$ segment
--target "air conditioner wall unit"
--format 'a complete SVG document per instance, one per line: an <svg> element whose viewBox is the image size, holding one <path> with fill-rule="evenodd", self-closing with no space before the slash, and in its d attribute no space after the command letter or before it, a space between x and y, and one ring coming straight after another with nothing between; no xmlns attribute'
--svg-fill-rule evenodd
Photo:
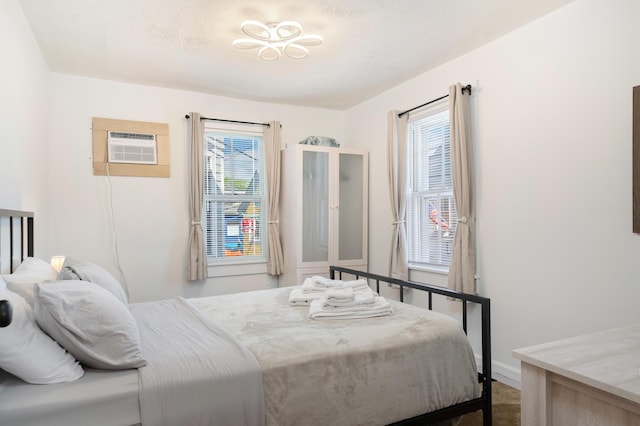
<svg viewBox="0 0 640 426"><path fill-rule="evenodd" d="M138 164L157 165L157 148L156 135L150 134L108 131L108 162L113 163L123 163Z"/></svg>

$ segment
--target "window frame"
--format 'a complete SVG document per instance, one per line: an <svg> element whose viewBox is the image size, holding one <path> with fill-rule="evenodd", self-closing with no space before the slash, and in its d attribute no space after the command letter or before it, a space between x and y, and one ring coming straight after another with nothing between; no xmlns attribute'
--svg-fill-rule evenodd
<svg viewBox="0 0 640 426"><path fill-rule="evenodd" d="M416 169L413 159L414 143L412 129L415 123L443 113L447 112L446 123L450 126L448 115L449 103L446 99L433 104L410 116L407 122L407 208L406 213L407 247L409 269L414 270L431 272L448 275L450 264L450 251L447 263L423 261L418 257L429 257L428 253L413 254L414 246L420 245L421 237L430 234L427 227L431 226L429 212L426 216L422 214L431 210L424 207L417 206L414 197L419 197L418 201L422 203L428 202L429 198L437 198L439 210L443 200L449 200L452 204L447 222L449 233L447 240L451 251L457 227L457 210L453 193L453 186L451 174L450 133L450 127L448 133L448 166L443 162L442 167L449 170L448 180L445 171L441 175L443 182L447 180L449 185L443 185L435 189L419 190L414 190L418 178L428 183L429 173L428 167L421 172ZM445 233L439 225L435 229L438 241L438 252L441 259L444 248L442 238ZM443 144L442 158L446 161L447 154ZM423 217L422 221L412 217ZM410 236L419 235L415 240ZM429 159L423 161L427 164ZM412 207L417 213L412 212ZM426 177L421 176L426 173Z"/></svg>
<svg viewBox="0 0 640 426"><path fill-rule="evenodd" d="M209 233L207 219L207 203L211 201L228 202L251 202L260 201L259 227L261 236L259 240L261 249L261 255L221 256L210 256L207 252L207 263L209 267L216 267L214 274L210 271L209 276L228 276L266 272L266 267L268 251L268 244L262 233L266 232L266 226L268 219L266 180L266 165L264 141L264 131L253 126L231 123L212 122L205 122L203 128L205 172L203 178L203 229L206 248L209 244ZM207 194L206 188L208 152L207 133L217 133L235 136L259 137L258 148L260 159L257 169L260 195ZM243 227L241 219L238 227Z"/></svg>

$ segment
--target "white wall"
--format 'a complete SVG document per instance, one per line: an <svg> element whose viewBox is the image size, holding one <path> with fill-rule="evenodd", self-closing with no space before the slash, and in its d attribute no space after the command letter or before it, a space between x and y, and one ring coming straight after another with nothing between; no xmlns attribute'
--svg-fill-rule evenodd
<svg viewBox="0 0 640 426"><path fill-rule="evenodd" d="M281 120L283 144L296 143L310 135L328 135L343 140L344 113L323 109L298 107L241 100L191 92L112 82L88 78L52 73L49 136L52 149L50 186L54 195L51 205L51 255L58 254L86 259L100 264L118 276L118 258L133 301L162 299L180 295L192 297L268 288L276 283L265 274L212 278L203 283L186 283L186 255L189 225L188 212L188 122L184 115L194 110L207 117L258 122ZM91 130L92 117L169 123L171 178L93 176ZM112 197L115 228L111 225L110 192ZM115 248L117 236L118 256Z"/></svg>
<svg viewBox="0 0 640 426"><path fill-rule="evenodd" d="M477 212L479 293L492 298L493 356L496 371L519 381L519 365L512 357L512 349L560 338L635 323L640 319L637 303L640 298L640 236L631 233L632 86L640 85L640 57L638 53L640 2L633 0L579 0L486 46L409 81L348 111L346 137L371 151L371 170L386 170L386 112L392 109L404 110L447 93L450 83L473 84L472 106L478 199ZM370 271L387 274L391 217L385 173L370 174L371 215L370 220Z"/></svg>
<svg viewBox="0 0 640 426"><path fill-rule="evenodd" d="M0 208L6 209L35 211L36 217L46 218L48 202L47 198L48 150L47 138L48 104L48 84L49 72L18 2L14 0L0 1L0 183ZM45 229L36 236L35 246L36 254L46 251L49 238ZM6 257L2 262L1 268L8 266Z"/></svg>

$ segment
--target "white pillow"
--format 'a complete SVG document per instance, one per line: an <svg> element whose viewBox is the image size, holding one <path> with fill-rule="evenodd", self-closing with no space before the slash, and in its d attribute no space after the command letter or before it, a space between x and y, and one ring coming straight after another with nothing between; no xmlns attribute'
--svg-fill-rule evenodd
<svg viewBox="0 0 640 426"><path fill-rule="evenodd" d="M66 258L63 267L58 276L58 280L79 280L91 282L109 291L126 305L128 301L126 293L121 283L107 271L101 267L93 263L72 258Z"/></svg>
<svg viewBox="0 0 640 426"><path fill-rule="evenodd" d="M134 318L127 306L106 290L92 283L75 280L67 280L45 285L38 284L34 285L35 295L35 315L39 326L86 366L102 369L124 369L141 367L147 364L141 352L139 332Z"/></svg>
<svg viewBox="0 0 640 426"><path fill-rule="evenodd" d="M31 308L33 308L33 284L57 279L57 271L47 262L41 259L32 257L27 257L12 274L7 274L3 276L7 284L7 288L11 291L20 295L25 299Z"/></svg>
<svg viewBox="0 0 640 426"><path fill-rule="evenodd" d="M0 292L3 291L7 290L7 285L1 275L0 277Z"/></svg>
<svg viewBox="0 0 640 426"><path fill-rule="evenodd" d="M38 327L31 308L21 296L6 289L0 293L0 299L8 299L12 305L13 315L12 322L6 327L0 329L0 368L31 384L50 384L75 381L84 375L84 371L76 360Z"/></svg>

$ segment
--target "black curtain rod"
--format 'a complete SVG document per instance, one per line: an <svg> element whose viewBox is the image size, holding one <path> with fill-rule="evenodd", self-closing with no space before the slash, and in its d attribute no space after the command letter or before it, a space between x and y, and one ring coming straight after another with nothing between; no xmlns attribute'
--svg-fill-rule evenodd
<svg viewBox="0 0 640 426"><path fill-rule="evenodd" d="M239 124L258 125L263 126L270 127L270 123L261 123L253 122L241 121L222 119L203 117L199 118L202 120L215 121L233 123ZM185 118L189 119L191 117L187 114Z"/></svg>
<svg viewBox="0 0 640 426"><path fill-rule="evenodd" d="M423 104L402 112L397 114L399 118L403 115L423 107L441 100L446 98L450 95L447 94L436 99L430 101ZM465 90L469 90L469 95L471 95L472 91L472 87L469 83L468 85L462 87L461 91L464 95Z"/></svg>

